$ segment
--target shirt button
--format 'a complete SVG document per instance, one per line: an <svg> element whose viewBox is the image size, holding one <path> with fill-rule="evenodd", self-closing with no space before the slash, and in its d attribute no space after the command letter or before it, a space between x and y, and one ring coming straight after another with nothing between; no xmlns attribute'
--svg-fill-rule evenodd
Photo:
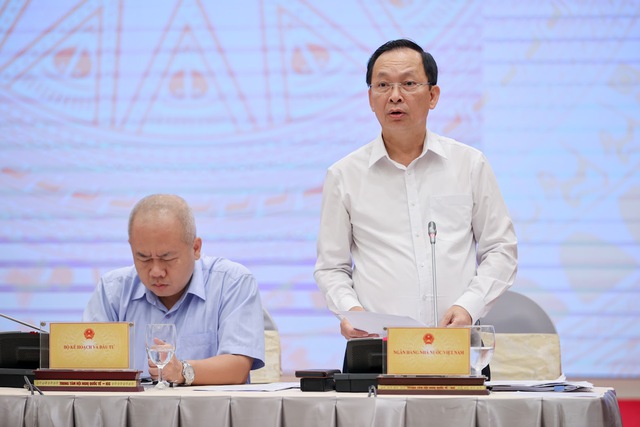
<svg viewBox="0 0 640 427"><path fill-rule="evenodd" d="M422 299L423 301L427 299L428 298L424 295L423 294Z"/></svg>
<svg viewBox="0 0 640 427"><path fill-rule="evenodd" d="M424 267L424 263L422 263L421 262L420 267Z"/></svg>

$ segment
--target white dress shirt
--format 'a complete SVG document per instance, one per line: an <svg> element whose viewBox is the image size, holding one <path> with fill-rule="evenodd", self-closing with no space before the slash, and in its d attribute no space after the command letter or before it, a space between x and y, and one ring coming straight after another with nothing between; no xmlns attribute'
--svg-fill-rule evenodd
<svg viewBox="0 0 640 427"><path fill-rule="evenodd" d="M432 258L427 226L431 220L437 224L437 237L435 243L438 321L453 304L466 308L474 322L487 313L493 301L512 285L517 269L517 241L513 225L493 172L484 155L477 149L427 131L422 154L406 167L390 159L381 136L335 163L328 170L325 180L314 277L332 312L345 311L357 305L373 312L409 316L428 325L433 325Z"/></svg>

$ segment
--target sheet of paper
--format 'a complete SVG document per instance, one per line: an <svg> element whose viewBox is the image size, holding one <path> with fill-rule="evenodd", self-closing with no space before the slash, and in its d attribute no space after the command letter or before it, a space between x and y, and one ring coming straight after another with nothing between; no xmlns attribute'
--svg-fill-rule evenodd
<svg viewBox="0 0 640 427"><path fill-rule="evenodd" d="M587 392L573 391L571 392L557 393L553 393L553 399L566 398L570 399L581 398L597 398L602 396L604 394L600 391L589 391ZM526 394L526 398L538 397L542 399L550 396L550 392L526 391L514 391L514 393L519 394ZM502 393L506 391L496 391L492 390L492 393Z"/></svg>
<svg viewBox="0 0 640 427"><path fill-rule="evenodd" d="M410 317L376 313L364 311L340 311L339 315L346 317L353 327L360 330L368 332L370 334L377 334L381 337L387 336L386 327L425 327L428 326Z"/></svg>
<svg viewBox="0 0 640 427"><path fill-rule="evenodd" d="M563 379L559 380L533 381L518 380L487 381L486 385L492 389L492 391L511 391L534 392L590 392L593 387L592 383L585 381L567 381Z"/></svg>
<svg viewBox="0 0 640 427"><path fill-rule="evenodd" d="M200 386L194 389L194 391L219 391L223 392L230 391L251 391L268 392L299 388L300 386L299 380L296 382L281 382L262 384L249 384L231 385L209 386Z"/></svg>

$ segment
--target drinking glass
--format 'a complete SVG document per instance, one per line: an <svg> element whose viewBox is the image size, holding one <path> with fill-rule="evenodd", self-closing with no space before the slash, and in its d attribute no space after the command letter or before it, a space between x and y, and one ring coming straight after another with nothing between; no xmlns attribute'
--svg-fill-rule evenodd
<svg viewBox="0 0 640 427"><path fill-rule="evenodd" d="M168 388L168 384L162 380L162 370L169 362L175 353L176 345L176 330L174 324L146 324L146 330L145 343L148 356L158 368L158 380L155 389L160 390Z"/></svg>
<svg viewBox="0 0 640 427"><path fill-rule="evenodd" d="M470 327L470 356L471 376L481 376L483 368L485 368L490 362L494 352L495 346L495 333L493 325L474 325Z"/></svg>

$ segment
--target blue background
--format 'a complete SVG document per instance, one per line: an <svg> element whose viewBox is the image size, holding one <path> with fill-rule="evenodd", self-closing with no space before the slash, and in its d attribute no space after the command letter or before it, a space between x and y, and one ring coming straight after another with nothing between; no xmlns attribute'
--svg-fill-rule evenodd
<svg viewBox="0 0 640 427"><path fill-rule="evenodd" d="M409 37L424 46L439 61L442 96L428 123L433 130L482 149L492 163L515 222L519 240L520 268L514 288L541 303L552 316L560 332L564 371L569 376L640 377L640 249L640 30L638 1L541 1L537 2L377 0L238 0L233 2L193 1L17 1L0 2L0 312L29 322L77 320L101 273L132 263L126 236L127 213L143 195L159 192L179 193L193 206L206 253L223 256L247 265L258 278L263 300L281 330L284 372L313 367L341 367L344 344L336 318L328 312L312 278L323 179L327 166L375 137L380 128L368 105L365 70L370 53L390 38ZM1 319L0 330L15 330L18 326Z"/></svg>

